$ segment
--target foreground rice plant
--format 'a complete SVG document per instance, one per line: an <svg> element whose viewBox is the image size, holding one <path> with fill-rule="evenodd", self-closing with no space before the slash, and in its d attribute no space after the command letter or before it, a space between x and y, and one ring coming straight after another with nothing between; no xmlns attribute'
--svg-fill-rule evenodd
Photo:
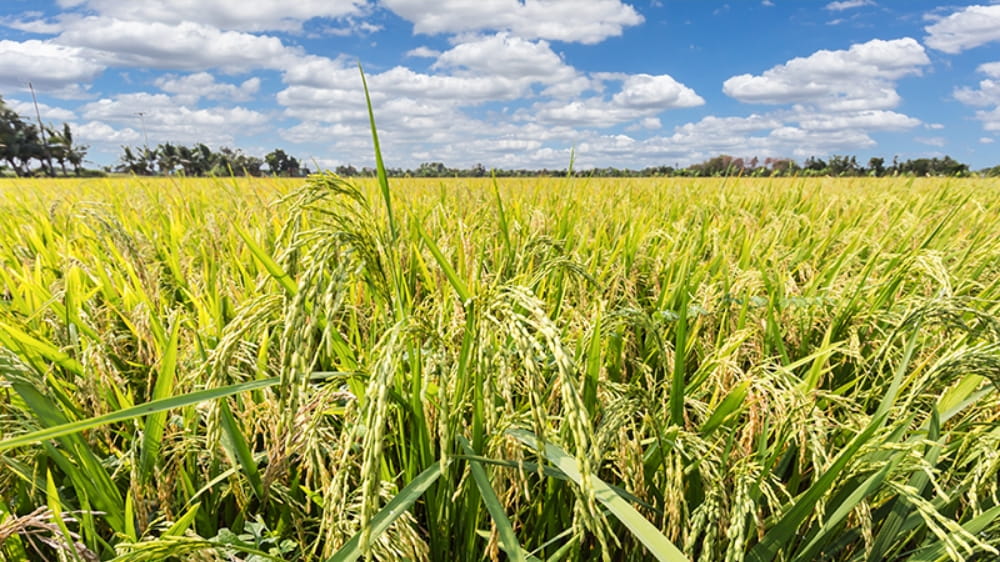
<svg viewBox="0 0 1000 562"><path fill-rule="evenodd" d="M995 220L1000 185L978 180L674 180L414 181L353 184L327 174L296 183L261 180L18 180L0 184L0 550L7 559L227 560L486 559L892 560L989 559L1000 544L1000 227Z"/></svg>

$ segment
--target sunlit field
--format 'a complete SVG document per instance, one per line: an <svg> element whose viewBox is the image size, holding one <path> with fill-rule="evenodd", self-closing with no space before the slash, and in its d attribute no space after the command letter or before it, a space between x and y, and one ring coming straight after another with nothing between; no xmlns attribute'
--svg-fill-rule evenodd
<svg viewBox="0 0 1000 562"><path fill-rule="evenodd" d="M0 558L54 560L702 560L707 561L988 560L1000 553L1000 182L974 179L509 179L391 180L386 194L375 180L189 179L3 180L0 193Z"/></svg>

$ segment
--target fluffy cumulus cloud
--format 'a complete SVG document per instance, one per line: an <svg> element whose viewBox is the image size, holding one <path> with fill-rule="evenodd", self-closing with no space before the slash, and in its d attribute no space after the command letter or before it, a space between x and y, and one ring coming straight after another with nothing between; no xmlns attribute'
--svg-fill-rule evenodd
<svg viewBox="0 0 1000 562"><path fill-rule="evenodd" d="M438 56L432 68L439 69L455 69L471 74L496 75L511 78L524 78L556 81L577 74L551 48L547 41L531 41L502 32L492 36L480 37L464 41Z"/></svg>
<svg viewBox="0 0 1000 562"><path fill-rule="evenodd" d="M440 55L432 66L432 70L449 71L461 77L475 76L490 81L499 77L508 84L523 91L534 83L545 86L544 95L563 97L577 95L593 86L593 82L574 68L565 63L561 57L554 52L546 40L530 41L501 32L496 35L466 39Z"/></svg>
<svg viewBox="0 0 1000 562"><path fill-rule="evenodd" d="M873 40L841 50L822 50L805 57L795 58L756 75L746 74L732 77L724 82L722 91L741 102L789 106L774 111L759 119L770 127L766 133L742 137L743 146L759 148L762 153L801 157L841 150L854 151L876 145L870 133L911 129L920 125L921 120L892 110L901 102L895 83L904 76L919 75L930 61L922 46L911 37L893 40ZM829 9L845 9L852 7L843 3Z"/></svg>
<svg viewBox="0 0 1000 562"><path fill-rule="evenodd" d="M83 119L91 123L88 135L105 134L100 137L87 137L100 142L111 142L123 134L131 134L127 130L140 130L149 137L151 145L163 142L229 144L234 143L234 131L249 132L263 127L268 121L267 116L259 112L241 107L223 107L203 108L191 107L176 98L164 94L132 93L102 99L86 104L79 109Z"/></svg>
<svg viewBox="0 0 1000 562"><path fill-rule="evenodd" d="M38 106L39 113L43 121L48 122L71 121L76 120L76 115L73 111L63 108L51 106L40 102ZM25 100L9 99L4 99L4 103L10 108L22 116L31 116L35 115L35 107L33 102Z"/></svg>
<svg viewBox="0 0 1000 562"><path fill-rule="evenodd" d="M759 75L742 74L728 79L723 83L723 91L728 95L743 102L768 104L811 103L828 110L886 109L896 106L900 99L894 88L894 82L903 76L920 74L923 67L931 63L922 46L911 37L893 40L876 40L854 45L845 50L821 50L807 57L796 58L767 70Z"/></svg>
<svg viewBox="0 0 1000 562"><path fill-rule="evenodd" d="M826 10L835 11L842 11L876 4L873 0L844 0L842 1L836 1L828 3L825 7Z"/></svg>
<svg viewBox="0 0 1000 562"><path fill-rule="evenodd" d="M951 54L956 54L975 47L1000 40L1000 5L977 5L969 6L951 14L926 27L927 36L924 42L931 48Z"/></svg>
<svg viewBox="0 0 1000 562"><path fill-rule="evenodd" d="M992 107L992 109L985 109L976 111L976 118L982 122L985 130L992 131L1000 131L1000 62L985 63L978 67L979 72L986 75L986 79L981 80L976 88L960 87L955 90L954 97L964 104L976 107Z"/></svg>
<svg viewBox="0 0 1000 562"><path fill-rule="evenodd" d="M550 142L576 143L582 136L574 127L601 128L630 123L639 128L654 129L663 126L657 116L664 111L701 105L705 101L691 89L668 75L585 73L568 64L545 39L529 39L505 30L490 34L472 33L454 37L450 49L440 52L424 48L410 55L434 58L425 73L401 65L367 75L383 138L401 145L410 140L432 149L436 161L455 154L461 163L477 158L496 160L497 153L521 147L530 153L517 155L538 163L544 159L537 154L562 155L533 143ZM366 116L357 69L351 61L304 56L283 71L284 89L276 95L286 117L302 121L281 131L282 138L295 142L309 142L322 132L344 132L343 126L363 126ZM502 148L492 152L475 143L486 135L503 139ZM496 104L513 104L513 108L488 117L474 116L483 105L497 111ZM415 159L428 150L415 150L412 145L406 152ZM605 97L606 82L621 83ZM336 149L342 152L351 149L338 139Z"/></svg>
<svg viewBox="0 0 1000 562"><path fill-rule="evenodd" d="M219 67L230 72L260 68L281 68L302 53L299 49L286 47L278 37L234 31L224 31L212 26L188 21L172 24L153 22L140 22L100 16L90 16L76 21L55 39L56 43L86 50L95 58L107 65L177 70L202 70Z"/></svg>
<svg viewBox="0 0 1000 562"><path fill-rule="evenodd" d="M0 40L0 85L20 89L24 87L26 81L31 80L36 87L51 90L59 90L70 88L79 83L88 83L94 79L104 70L105 66L80 47L59 45L37 40L18 41Z"/></svg>
<svg viewBox="0 0 1000 562"><path fill-rule="evenodd" d="M139 143L143 141L142 133L135 129L127 127L117 129L106 123L98 121L89 121L76 125L73 129L75 139L92 145L96 148L107 147L116 147L120 145L130 145Z"/></svg>
<svg viewBox="0 0 1000 562"><path fill-rule="evenodd" d="M1000 105L1000 62L981 64L978 70L989 77L979 82L978 88L960 87L956 89L954 95L957 100L967 105L978 106Z"/></svg>
<svg viewBox="0 0 1000 562"><path fill-rule="evenodd" d="M692 89L678 82L669 75L657 75L638 74L623 76L621 89L608 100L600 97L591 97L565 102L542 102L535 104L531 111L521 111L520 119L536 119L542 122L572 126L593 127L602 128L635 121L639 127L649 119L666 110L695 107L704 104L704 100Z"/></svg>
<svg viewBox="0 0 1000 562"><path fill-rule="evenodd" d="M690 88L678 82L672 77L668 75L662 75L654 76L646 74L637 74L625 78L621 90L613 96L612 102L623 107L639 109L653 109L661 111L667 109L693 107L705 104L704 99L697 94Z"/></svg>
<svg viewBox="0 0 1000 562"><path fill-rule="evenodd" d="M80 5L108 17L139 22L156 22L176 25L185 22L193 22L231 30L257 31L270 30L298 30L304 21L314 18L340 18L361 14L365 4L364 0L297 0L292 2L284 0L203 0L87 0L66 3L75 7Z"/></svg>
<svg viewBox="0 0 1000 562"><path fill-rule="evenodd" d="M465 0L382 0L384 5L402 17L412 22L416 33L432 34L474 32L487 30L509 31L518 36L530 39L536 38L594 44L609 37L621 35L625 27L638 25L644 18L632 7L617 0L591 0L584 2L572 0L495 0L482 2Z"/></svg>
<svg viewBox="0 0 1000 562"><path fill-rule="evenodd" d="M592 133L577 141L577 161L581 166L604 165L608 162L623 163L636 167L659 163L691 163L721 154L754 155L761 157L795 157L799 159L839 151L853 151L874 146L876 142L864 132L852 129L824 130L813 130L785 123L783 119L773 115L752 114L746 117L706 117L700 120L675 127L672 133L640 139L626 135ZM566 165L564 160L553 165Z"/></svg>
<svg viewBox="0 0 1000 562"><path fill-rule="evenodd" d="M188 103L194 103L201 98L213 100L227 100L237 102L248 101L258 92L261 82L260 77L252 77L237 85L217 82L214 76L206 72L201 72L182 76L168 74L155 79L155 85L163 91L174 95Z"/></svg>

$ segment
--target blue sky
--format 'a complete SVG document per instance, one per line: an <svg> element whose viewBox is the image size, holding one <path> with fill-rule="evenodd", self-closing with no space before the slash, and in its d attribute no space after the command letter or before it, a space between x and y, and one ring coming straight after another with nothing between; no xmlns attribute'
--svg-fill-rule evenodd
<svg viewBox="0 0 1000 562"><path fill-rule="evenodd" d="M123 145L203 142L261 155L277 147L318 166L371 165L372 158L357 62L365 66L387 162L390 167L413 167L430 160L457 166L565 168L574 149L578 167L691 164L715 155L803 158L839 154L909 158L950 155L977 168L1000 163L1000 2L736 0L727 3L698 0L199 0L4 0L0 5L0 96L25 116L31 112L27 81L35 85L45 121L71 123L95 164L114 164Z"/></svg>

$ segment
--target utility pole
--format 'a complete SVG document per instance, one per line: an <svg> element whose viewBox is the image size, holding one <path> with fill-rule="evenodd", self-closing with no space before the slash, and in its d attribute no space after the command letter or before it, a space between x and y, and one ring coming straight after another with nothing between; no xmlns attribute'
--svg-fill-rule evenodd
<svg viewBox="0 0 1000 562"><path fill-rule="evenodd" d="M45 136L45 129L41 119L36 95L32 83L28 80L28 84L32 97L39 129L39 133L41 138L43 151L48 165L48 175L54 177L55 175L54 168L47 140Z"/></svg>
<svg viewBox="0 0 1000 562"><path fill-rule="evenodd" d="M144 115L145 117L145 112L137 112L137 114L140 118L143 133L144 137L144 148L148 149L149 144L147 132L145 124Z"/></svg>

